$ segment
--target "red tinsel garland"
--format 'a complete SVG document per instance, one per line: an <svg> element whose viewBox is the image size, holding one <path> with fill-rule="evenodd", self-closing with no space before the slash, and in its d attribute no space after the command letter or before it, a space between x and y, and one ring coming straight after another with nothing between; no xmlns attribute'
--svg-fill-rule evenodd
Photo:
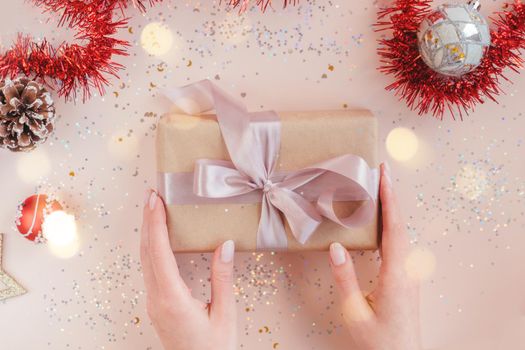
<svg viewBox="0 0 525 350"><path fill-rule="evenodd" d="M81 91L84 100L89 97L91 88L96 88L100 94L104 94L104 86L108 84L107 75L115 76L123 66L112 61L112 55L127 55L125 49L130 43L112 37L118 29L127 26L127 19L123 14L130 3L144 12L146 2L152 5L163 0L31 0L35 5L43 8L44 12L63 12L58 26L66 26L77 31L75 38L87 44L83 45L64 43L56 48L49 44L45 39L39 43L34 42L30 36L20 34L12 48L0 56L0 79L13 78L22 74L32 79L39 79L52 88L58 90L58 94L67 98L75 96L77 91ZM245 11L253 0L230 0L229 4L234 7L239 7L240 12ZM264 10L271 5L271 0L256 0L256 5ZM121 19L117 20L112 19L118 9L122 14ZM285 8L288 3L295 3L299 0L283 0Z"/></svg>
<svg viewBox="0 0 525 350"><path fill-rule="evenodd" d="M92 0L88 2L81 0L33 0L34 4L43 8L45 12L63 12L58 26L67 26L72 29L76 30L76 39L86 43L85 45L63 43L58 47L54 47L45 39L39 43L33 42L31 36L20 35L11 49L4 53L0 60L0 78L13 78L22 74L33 79L40 79L48 85L58 90L58 94L67 98L76 94L77 89L81 91L84 99L90 96L90 90L93 86L102 94L104 90L104 86L108 84L107 75L116 76L117 71L123 67L119 64L112 61L112 55L126 55L124 48L129 45L126 41L110 37L127 24L127 19L113 20L115 9L124 9L128 4L128 0ZM142 1L133 0L134 5L144 9Z"/></svg>
<svg viewBox="0 0 525 350"><path fill-rule="evenodd" d="M504 11L496 14L492 19L495 30L491 30L492 44L479 67L473 71L458 78L445 77L429 68L420 57L417 40L417 30L422 19L431 11L431 0L396 0L393 6L381 10L378 15L378 30L391 30L391 37L380 40L379 54L381 58L380 72L394 76L395 82L387 86L386 90L393 90L401 99L405 99L410 108L417 111L420 115L430 113L441 119L447 109L454 118L455 111L462 118L463 111L467 114L478 103L483 103L486 97L496 102L496 96L502 92L499 82L500 78L508 80L502 71L507 67L516 72L522 67L524 61L520 56L520 51L525 48L525 4L518 0L511 4L506 4Z"/></svg>

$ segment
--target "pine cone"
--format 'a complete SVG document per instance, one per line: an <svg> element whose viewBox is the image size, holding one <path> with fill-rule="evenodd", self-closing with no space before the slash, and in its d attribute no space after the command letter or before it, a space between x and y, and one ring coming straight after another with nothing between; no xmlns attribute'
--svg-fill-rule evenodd
<svg viewBox="0 0 525 350"><path fill-rule="evenodd" d="M12 151L29 151L35 148L39 144L44 142L54 129L55 109L50 93L40 84L27 78L23 77L14 80L6 79L0 82L0 147L6 148Z"/></svg>

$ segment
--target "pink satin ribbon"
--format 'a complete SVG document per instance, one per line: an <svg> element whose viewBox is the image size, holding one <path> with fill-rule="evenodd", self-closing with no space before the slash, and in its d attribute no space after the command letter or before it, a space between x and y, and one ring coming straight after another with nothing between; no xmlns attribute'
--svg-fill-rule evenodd
<svg viewBox="0 0 525 350"><path fill-rule="evenodd" d="M215 109L219 126L232 161L197 159L193 173L159 173L159 191L168 204L189 204L227 202L232 203L261 202L262 206L257 235L257 249L284 249L288 246L285 225L280 214L284 215L294 236L301 244L305 243L325 218L347 228L365 225L374 217L378 193L378 171L369 167L364 159L350 154L339 156L297 171L282 173L275 171L281 141L281 124L278 115L272 111L249 113L244 106L216 86L209 79L164 92L181 111L187 114L198 114ZM338 217L333 208L333 201L364 201L360 207L347 217ZM193 192L188 191L193 184Z"/></svg>

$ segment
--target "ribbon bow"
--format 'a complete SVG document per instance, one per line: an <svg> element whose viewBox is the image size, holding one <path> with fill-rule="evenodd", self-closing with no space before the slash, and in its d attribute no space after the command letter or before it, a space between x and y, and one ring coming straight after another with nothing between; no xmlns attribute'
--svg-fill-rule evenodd
<svg viewBox="0 0 525 350"><path fill-rule="evenodd" d="M201 159L196 161L193 177L193 194L201 198L216 199L230 198L234 202L244 197L257 198L262 204L261 214L257 235L257 248L272 249L287 248L287 239L284 223L280 214L284 215L293 235L303 245L322 222L324 217L347 228L364 225L374 217L378 188L378 176L377 169L371 169L362 158L349 154L330 159L300 170L286 173L277 172L276 168L281 138L281 123L277 114L272 111L249 113L244 106L229 96L207 79L193 84L164 92L185 114L198 114L215 109L219 126L228 151L232 161ZM339 218L333 208L333 201L365 201L348 217ZM173 186L175 181L165 181Z"/></svg>

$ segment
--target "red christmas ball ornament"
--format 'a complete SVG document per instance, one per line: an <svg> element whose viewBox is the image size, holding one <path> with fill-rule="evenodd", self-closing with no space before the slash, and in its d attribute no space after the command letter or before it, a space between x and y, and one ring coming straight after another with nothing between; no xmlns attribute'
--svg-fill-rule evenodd
<svg viewBox="0 0 525 350"><path fill-rule="evenodd" d="M58 211L63 209L61 205L57 200L51 199L48 195L42 194L37 194L29 197L21 203L18 209L18 216L16 222L17 227L21 235L27 239L39 243L44 241L42 233L42 226L46 216L55 211Z"/></svg>

